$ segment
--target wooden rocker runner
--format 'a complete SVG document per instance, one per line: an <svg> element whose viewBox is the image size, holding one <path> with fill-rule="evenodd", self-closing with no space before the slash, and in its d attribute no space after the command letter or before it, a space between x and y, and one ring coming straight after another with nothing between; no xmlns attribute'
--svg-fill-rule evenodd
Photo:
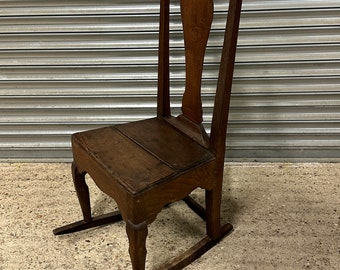
<svg viewBox="0 0 340 270"><path fill-rule="evenodd" d="M125 124L106 127L74 134L72 138L72 146L74 161L72 166L73 178L83 215L83 220L54 230L55 235L69 233L122 220L126 222L126 230L129 241L129 249L133 270L145 270L146 251L146 240L148 232L148 225L153 221L164 206L182 200L206 221L206 237L171 262L165 264L159 269L182 269L207 251L232 230L232 224L220 225L220 217L226 134L238 31L242 0L229 0L229 9L221 60L210 137L206 133L202 125L201 82L204 55L213 17L213 0L180 0L185 44L186 75L185 90L182 101L182 114L176 117L171 115L169 92L169 0L160 0L159 60L158 81L157 117ZM114 199L120 211L92 218L88 188L84 178L87 173L91 176L99 188ZM198 187L205 190L205 209L188 195Z"/></svg>

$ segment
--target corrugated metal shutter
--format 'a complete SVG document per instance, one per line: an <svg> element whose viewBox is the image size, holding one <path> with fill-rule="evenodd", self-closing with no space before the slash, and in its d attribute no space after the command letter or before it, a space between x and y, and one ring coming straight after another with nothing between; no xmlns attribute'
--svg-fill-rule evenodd
<svg viewBox="0 0 340 270"><path fill-rule="evenodd" d="M154 115L156 79L158 12L158 1L140 1L136 0L122 1L104 1L86 0L62 1L58 0L41 1L41 0L0 1L0 124L0 160L49 160L53 161L64 160L71 157L70 146L70 133L107 124L124 122Z"/></svg>
<svg viewBox="0 0 340 270"><path fill-rule="evenodd" d="M317 161L325 160L335 160L340 157L340 42L340 1L334 0L315 1L310 0L294 1L289 0L281 1L246 1L238 52L235 90L232 109L232 122L229 135L230 157L253 157L259 159L300 159L305 160L313 158Z"/></svg>
<svg viewBox="0 0 340 270"><path fill-rule="evenodd" d="M46 1L18 0L0 1L0 160L32 160L59 161L71 158L70 133L113 123L120 123L155 116L157 64L158 0L95 1L91 0L58 1L54 0ZM244 11L242 17L228 138L228 158L264 159L325 158L333 160L340 157L340 33L340 2L336 0L271 1L244 0ZM224 0L216 0L214 26L207 54L203 85L204 103L207 128L211 117L214 87L217 75L218 49L221 41L227 7ZM171 64L172 77L179 82L172 82L173 103L178 113L180 106L180 94L183 90L183 55L180 51L182 44L177 1L173 1L172 7L171 42L172 49Z"/></svg>

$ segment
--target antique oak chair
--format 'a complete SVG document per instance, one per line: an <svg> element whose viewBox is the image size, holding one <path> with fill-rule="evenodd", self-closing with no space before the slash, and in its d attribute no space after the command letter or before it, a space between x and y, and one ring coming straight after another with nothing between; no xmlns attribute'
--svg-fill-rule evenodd
<svg viewBox="0 0 340 270"><path fill-rule="evenodd" d="M232 229L232 224L220 225L220 215L226 134L230 96L232 84L237 39L242 0L230 0L215 101L210 138L206 133L202 125L201 80L204 55L213 17L213 0L180 0L181 14L185 44L186 75L185 90L182 102L182 114L176 117L172 116L170 110L169 85L169 0L160 0L160 19L157 117L149 119L77 133L72 136L72 145L74 161L72 166L73 178L83 215L83 220L54 230L54 234L58 235L95 227L123 219L126 223L126 230L129 241L129 249L133 270L145 269L146 249L145 245L148 232L148 224L154 221L157 215L165 206L182 199L200 216L206 221L206 237L179 257L161 267L161 269L181 269L196 259L213 246ZM88 172L98 187L116 201L119 211L92 218L88 188L85 182L85 176ZM205 209L188 195L198 187L205 190Z"/></svg>

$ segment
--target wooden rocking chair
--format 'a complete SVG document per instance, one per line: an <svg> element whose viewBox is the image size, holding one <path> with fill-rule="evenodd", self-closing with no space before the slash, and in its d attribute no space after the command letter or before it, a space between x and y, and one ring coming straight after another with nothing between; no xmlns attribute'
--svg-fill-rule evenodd
<svg viewBox="0 0 340 270"><path fill-rule="evenodd" d="M140 121L77 133L72 136L72 145L74 161L72 166L73 178L83 215L83 220L54 230L55 235L73 232L121 220L126 221L126 229L129 241L129 249L133 270L145 270L146 250L145 244L148 232L148 226L156 217L163 207L176 201L183 200L200 216L206 221L206 237L176 259L162 266L161 269L182 269L200 256L213 246L232 229L232 224L220 225L220 217L226 134L238 31L242 0L229 0L229 9L216 95L210 138L206 133L202 125L201 82L204 55L213 17L213 0L180 0L185 44L186 74L185 91L182 102L182 114L176 117L171 116L169 92L169 0L160 0L159 67L157 117ZM85 176L88 172L99 188L114 199L118 205L119 211L92 218L88 188L85 182ZM198 187L205 190L206 205L205 209L188 195Z"/></svg>

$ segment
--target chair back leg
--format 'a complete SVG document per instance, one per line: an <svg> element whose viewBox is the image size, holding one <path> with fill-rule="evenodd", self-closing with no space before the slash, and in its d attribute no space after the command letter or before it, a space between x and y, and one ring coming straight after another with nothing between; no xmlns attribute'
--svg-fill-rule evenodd
<svg viewBox="0 0 340 270"><path fill-rule="evenodd" d="M221 209L222 187L222 182L221 180L220 185L221 186L216 187L212 190L207 190L205 191L206 201L206 221L207 235L212 239L216 239L220 237L221 235L221 223L220 218L221 214Z"/></svg>

